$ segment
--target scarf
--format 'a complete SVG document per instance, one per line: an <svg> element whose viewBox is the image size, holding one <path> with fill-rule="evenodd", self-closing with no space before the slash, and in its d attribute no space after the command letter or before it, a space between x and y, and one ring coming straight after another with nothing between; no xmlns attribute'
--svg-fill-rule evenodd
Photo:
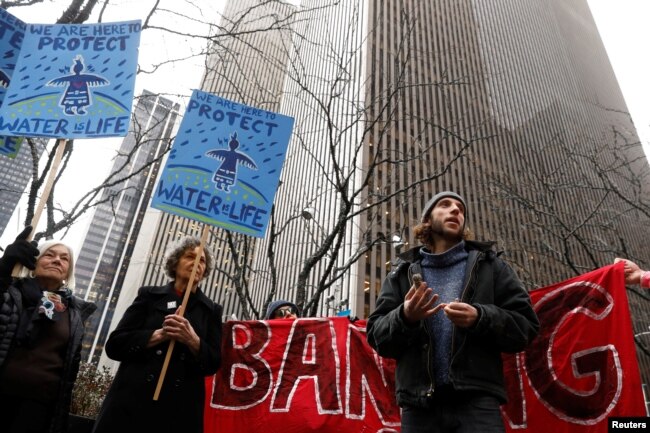
<svg viewBox="0 0 650 433"><path fill-rule="evenodd" d="M26 345L31 346L36 340L41 323L48 320L57 321L62 317L63 313L67 310L72 294L71 290L64 286L55 291L45 290L38 283L36 279L28 278L20 281L19 288L22 294L23 308L20 314L18 326L16 333L16 341L18 345Z"/></svg>

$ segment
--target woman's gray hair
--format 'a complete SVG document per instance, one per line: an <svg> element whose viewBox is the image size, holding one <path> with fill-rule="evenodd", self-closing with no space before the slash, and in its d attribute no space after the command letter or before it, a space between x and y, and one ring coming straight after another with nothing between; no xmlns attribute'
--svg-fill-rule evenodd
<svg viewBox="0 0 650 433"><path fill-rule="evenodd" d="M170 278L175 279L176 277L176 269L181 258L186 251L191 249L192 250L200 245L200 239L192 236L187 236L171 244L167 251L164 261L164 268L166 273ZM211 272L213 264L213 254L205 245L203 250L206 258L206 264L203 278Z"/></svg>

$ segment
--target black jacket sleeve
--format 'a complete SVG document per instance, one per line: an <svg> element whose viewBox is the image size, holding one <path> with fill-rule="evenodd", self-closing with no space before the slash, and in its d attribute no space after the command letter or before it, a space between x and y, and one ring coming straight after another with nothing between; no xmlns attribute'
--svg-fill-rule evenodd
<svg viewBox="0 0 650 433"><path fill-rule="evenodd" d="M419 340L424 331L421 323L414 326L408 325L404 319L403 306L404 298L410 286L408 278L408 266L405 264L388 275L383 282L381 291L377 301L376 309L370 316L367 323L367 339L369 344L383 357L398 359L414 341Z"/></svg>
<svg viewBox="0 0 650 433"><path fill-rule="evenodd" d="M491 340L501 352L516 353L524 350L538 333L540 324L537 316L533 309L530 297L512 268L500 259L496 258L493 267L494 288L495 298L493 304L473 304L479 311L479 320L470 332Z"/></svg>

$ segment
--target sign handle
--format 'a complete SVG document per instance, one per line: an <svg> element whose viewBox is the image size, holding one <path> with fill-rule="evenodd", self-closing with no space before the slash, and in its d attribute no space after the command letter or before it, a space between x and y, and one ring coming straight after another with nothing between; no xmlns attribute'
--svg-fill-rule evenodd
<svg viewBox="0 0 650 433"><path fill-rule="evenodd" d="M205 243L206 243L209 232L209 228L207 224L204 224L198 253L195 259L190 277L185 291L180 309L178 313L183 318L189 298L190 292L194 292L196 290L192 286L203 252ZM154 402L158 400L171 357L175 344L175 340L172 340L169 345L153 398Z"/></svg>
<svg viewBox="0 0 650 433"><path fill-rule="evenodd" d="M59 166L62 160L65 148L66 139L57 139L55 146L55 155L52 166L51 166L46 183L31 222L32 230L27 237L26 240L31 240L44 208L49 198ZM22 265L17 262L12 271L12 277L16 277L19 275Z"/></svg>

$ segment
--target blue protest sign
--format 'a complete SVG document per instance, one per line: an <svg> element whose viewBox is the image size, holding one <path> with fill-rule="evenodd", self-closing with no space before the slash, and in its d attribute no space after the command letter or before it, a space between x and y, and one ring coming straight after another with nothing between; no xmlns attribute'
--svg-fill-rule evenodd
<svg viewBox="0 0 650 433"><path fill-rule="evenodd" d="M17 155L21 145L23 137L0 136L0 154L13 159Z"/></svg>
<svg viewBox="0 0 650 433"><path fill-rule="evenodd" d="M192 95L168 159L152 198L152 207L219 227L257 237L264 237L293 125L293 118L241 104L196 89Z"/></svg>
<svg viewBox="0 0 650 433"><path fill-rule="evenodd" d="M22 45L26 27L26 24L3 9L0 9L0 51L2 55L0 57L0 103L5 95L15 68L17 59Z"/></svg>
<svg viewBox="0 0 650 433"><path fill-rule="evenodd" d="M74 24L46 25L31 24L27 25L16 66L0 110L0 135L66 138L87 138L117 136L125 136L128 132L135 80L141 21L124 22L78 25Z"/></svg>
<svg viewBox="0 0 650 433"><path fill-rule="evenodd" d="M4 98L8 87L10 83L23 40L26 27L26 24L3 9L0 9L0 105ZM0 154L12 158L16 156L21 142L23 138L15 137L0 136Z"/></svg>

